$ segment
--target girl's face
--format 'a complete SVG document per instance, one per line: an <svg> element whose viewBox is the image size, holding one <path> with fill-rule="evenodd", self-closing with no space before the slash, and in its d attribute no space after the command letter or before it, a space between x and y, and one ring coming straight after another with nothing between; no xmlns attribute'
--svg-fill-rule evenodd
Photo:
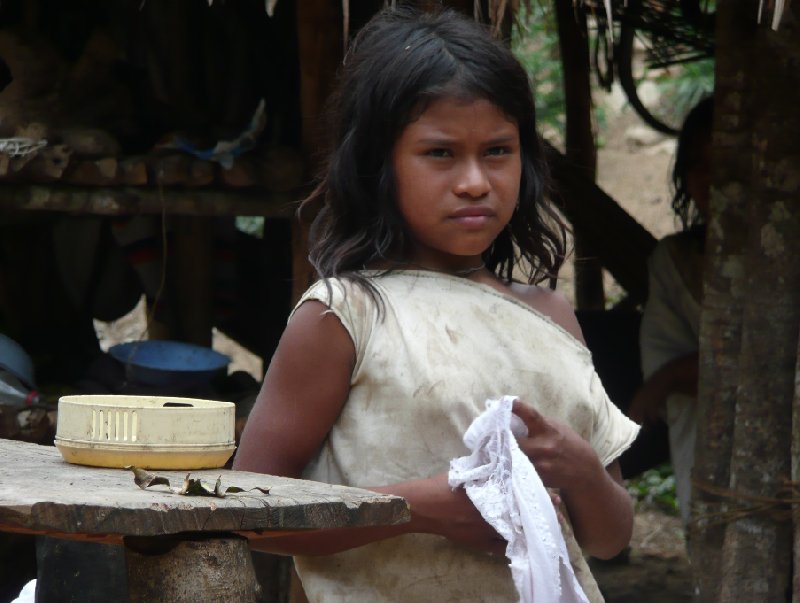
<svg viewBox="0 0 800 603"><path fill-rule="evenodd" d="M407 125L395 143L392 155L398 207L410 234L411 254L405 260L436 270L453 271L479 265L482 255L510 220L518 201L521 177L521 152L518 125L488 100L462 100L447 96L432 102L418 118Z"/></svg>

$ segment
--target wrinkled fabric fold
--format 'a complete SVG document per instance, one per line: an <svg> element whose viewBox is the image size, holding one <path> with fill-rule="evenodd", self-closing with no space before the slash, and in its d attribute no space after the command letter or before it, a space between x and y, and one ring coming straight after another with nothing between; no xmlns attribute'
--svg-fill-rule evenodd
<svg viewBox="0 0 800 603"><path fill-rule="evenodd" d="M574 573L553 503L533 465L519 447L516 438L527 435L527 429L521 419L511 412L515 396L504 396L497 399L486 400L486 410L475 419L464 434L463 441L472 454L451 460L448 484L454 488L463 486L468 496L487 522L507 541L506 552L514 583L522 603L589 603Z"/></svg>

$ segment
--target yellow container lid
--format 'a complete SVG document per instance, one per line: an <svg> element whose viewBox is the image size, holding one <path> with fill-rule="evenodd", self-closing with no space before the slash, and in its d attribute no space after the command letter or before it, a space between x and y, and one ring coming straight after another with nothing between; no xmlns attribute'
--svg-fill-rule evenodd
<svg viewBox="0 0 800 603"><path fill-rule="evenodd" d="M159 396L93 395L63 396L59 402L55 444L67 462L87 465L122 468L128 465L153 469L197 469L222 467L235 450L234 424L235 420L235 407L233 403L199 399Z"/></svg>

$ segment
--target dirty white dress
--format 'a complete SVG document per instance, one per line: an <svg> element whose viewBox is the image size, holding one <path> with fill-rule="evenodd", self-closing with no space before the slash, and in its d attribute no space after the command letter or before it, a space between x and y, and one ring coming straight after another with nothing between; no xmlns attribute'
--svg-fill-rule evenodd
<svg viewBox="0 0 800 603"><path fill-rule="evenodd" d="M474 419L483 411L485 400L504 394L515 394L547 416L568 423L594 447L602 463L607 466L631 444L639 430L609 400L593 368L589 350L559 326L524 303L489 286L458 277L426 271L400 271L372 279L383 302L383 312L364 290L346 281L330 280L332 300L323 281L314 284L303 296L297 306L308 300L322 301L337 316L353 340L356 353L350 396L320 451L304 473L304 478L359 487L382 485L433 475L448 470L450 460L468 453L461 437ZM295 557L295 565L310 602L517 602L518 596L506 560L463 548L438 536L411 533L326 557ZM573 535L567 529L565 535L575 573L591 602L603 601Z"/></svg>
<svg viewBox="0 0 800 603"><path fill-rule="evenodd" d="M703 239L695 232L687 231L665 237L657 245L648 261L649 279L648 299L644 309L640 331L640 345L643 376L647 380L668 361L698 351L702 289ZM690 517L691 489L691 471L693 466L697 427L697 404L694 396L674 392L666 399L666 414L671 460L676 482L676 491L683 525L688 525Z"/></svg>

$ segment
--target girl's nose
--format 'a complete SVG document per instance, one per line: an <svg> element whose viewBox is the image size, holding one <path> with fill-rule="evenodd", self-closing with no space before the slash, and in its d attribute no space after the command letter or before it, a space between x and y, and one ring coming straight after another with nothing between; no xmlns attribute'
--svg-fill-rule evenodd
<svg viewBox="0 0 800 603"><path fill-rule="evenodd" d="M479 161L475 160L464 161L462 168L459 172L454 188L455 194L460 196L465 195L477 198L488 194L490 187L490 183L484 168Z"/></svg>

